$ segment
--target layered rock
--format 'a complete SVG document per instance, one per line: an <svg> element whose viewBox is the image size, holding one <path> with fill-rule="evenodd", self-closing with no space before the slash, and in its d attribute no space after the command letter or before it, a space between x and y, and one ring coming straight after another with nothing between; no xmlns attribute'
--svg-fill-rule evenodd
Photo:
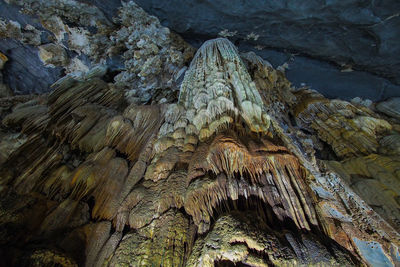
<svg viewBox="0 0 400 267"><path fill-rule="evenodd" d="M399 153L400 139L398 119L396 115L396 107L384 102L376 105L377 109L393 116L392 118L384 118L361 105L355 106L347 102L338 100L329 101L317 93L304 90L294 94L303 101L293 107L293 112L300 126L311 131L315 131L320 140L326 143L332 148L334 155L338 161L326 161L327 165L341 176L350 186L360 196L398 231L399 227L399 215L400 207L398 202L399 190L397 167L399 163Z"/></svg>
<svg viewBox="0 0 400 267"><path fill-rule="evenodd" d="M10 264L53 264L97 266L104 265L210 266L232 262L261 266L273 264L309 264L356 265L369 262L363 240L378 242L383 259L394 264L396 260L390 253L395 253L399 240L397 232L359 198L354 198L352 188L363 197L364 187L338 185L353 173L365 175L365 165L354 170L354 164L327 162L326 166L337 172L339 176L318 164L313 147L297 133L289 117L290 107L300 126L314 132L320 139L330 145L338 158L362 157L381 150L383 139L394 127L371 111L345 102L330 101L308 91L292 92L284 75L253 54L247 54L241 59L235 47L225 38L207 41L195 56L181 86L178 103L141 106L126 103L124 90L102 80L106 69L97 67L79 79L67 76L53 85L54 92L18 106L2 120L5 126L21 133L8 147L1 166L3 244L12 247L13 254L7 259ZM383 217L396 228L396 211L389 204ZM334 112L347 126L340 128L328 118ZM374 181L389 185L392 179L381 180L379 172L370 174ZM385 195L371 199L383 206ZM341 164L346 173L338 171L335 164ZM32 212L42 215L29 221ZM373 163L388 164L374 158ZM6 136L11 140L15 134L10 133ZM26 155L38 155L34 159Z"/></svg>
<svg viewBox="0 0 400 267"><path fill-rule="evenodd" d="M95 6L77 1L15 1L8 1L9 5L0 2L1 8L13 10L15 17L4 14L0 22L0 37L5 38L0 44L0 50L11 59L4 71L7 83L14 93L24 94L49 92L49 86L66 73L73 73L78 76L95 66L106 66L110 69L107 79L113 81L119 87L126 91L126 99L132 103L140 104L151 101L160 102L169 102L177 95L179 88L179 84L194 52L193 48L187 45L181 38L159 23L158 19L145 13L138 5L131 1L121 6L113 19L106 16L100 9ZM24 79L20 78L16 73L24 73ZM33 65L28 69L26 65Z"/></svg>
<svg viewBox="0 0 400 267"><path fill-rule="evenodd" d="M7 266L224 266L238 264L256 266L287 265L397 265L400 241L398 218L399 121L389 103L376 105L376 109L339 100L330 100L308 89L293 90L282 69L278 70L253 53L239 54L235 46L225 38L207 41L196 53L187 71L185 65L194 50L160 26L157 20L130 3L120 14L124 26L106 35L115 39L104 46L110 54L124 51L125 65L131 67L116 76L113 83L109 78L113 70L100 65L87 72L69 74L52 85L52 91L49 95L1 97L0 212L1 251ZM43 47L42 56L50 64L63 64L62 57L46 56L56 47L49 45ZM41 8L57 13L51 3L42 3ZM106 52L93 50L93 57L103 57ZM99 15L100 23L108 24L108 19ZM65 13L70 20L84 19ZM70 24L68 34L77 29ZM32 0L25 3L31 9ZM184 74L183 82L177 80Z"/></svg>

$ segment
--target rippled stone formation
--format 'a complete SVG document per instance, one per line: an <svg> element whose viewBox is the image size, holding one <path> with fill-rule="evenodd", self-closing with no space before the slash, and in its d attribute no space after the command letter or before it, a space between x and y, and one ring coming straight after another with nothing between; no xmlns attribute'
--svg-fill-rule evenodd
<svg viewBox="0 0 400 267"><path fill-rule="evenodd" d="M0 240L6 265L27 266L228 266L236 264L248 266L291 266L306 265L345 266L373 264L399 265L399 159L399 119L382 116L367 108L336 100L329 100L308 89L293 90L283 73L252 53L240 55L234 45L223 38L208 41L197 51L186 73L176 102L147 105L127 102L125 91L104 79L107 73L106 68L96 67L79 78L69 74L55 83L51 93L25 100L8 98L12 110L4 110L0 160Z"/></svg>

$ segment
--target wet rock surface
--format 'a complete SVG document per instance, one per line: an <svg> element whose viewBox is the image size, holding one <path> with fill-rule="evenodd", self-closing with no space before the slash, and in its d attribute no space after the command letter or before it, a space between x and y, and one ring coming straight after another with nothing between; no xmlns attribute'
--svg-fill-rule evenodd
<svg viewBox="0 0 400 267"><path fill-rule="evenodd" d="M253 50L268 61L278 60L279 64L289 63L288 79L298 87L302 82L330 98L339 98L349 100L357 96L361 96L376 101L383 100L391 96L399 96L400 92L400 59L399 55L400 39L400 19L399 15L400 5L397 1L325 1L309 1L305 2L285 1L272 2L258 1L173 1L165 2L156 0L148 1L136 1L149 13L157 16L162 24L181 34L189 42L195 45L200 44L210 38L221 36L229 38L244 52ZM348 68L367 72L341 73Z"/></svg>
<svg viewBox="0 0 400 267"><path fill-rule="evenodd" d="M399 265L400 230L399 203L400 129L398 97L377 103L370 101L391 96L386 79L353 70L349 64L334 72L329 64L291 53L262 49L263 58L252 52L241 51L226 38L209 39L196 50L133 2L125 3L114 13L119 4L115 0L106 11L107 1L39 0L7 0L23 9L18 22L9 14L0 20L0 36L16 45L0 55L0 253L6 266L230 266L234 265L271 266L325 265L334 266ZM328 98L312 89L326 79L335 79L334 89L348 101ZM27 84L39 89L26 95L13 95L22 92L8 88L10 77L14 77L16 86ZM62 77L45 90L45 84L52 82L40 74L45 69L60 71ZM23 70L17 72L11 64L22 61L24 53L12 54L19 49L28 49L31 54ZM356 91L364 87L364 97L352 98L355 92L348 92L347 86ZM35 77L42 77L43 83L31 84ZM293 87L287 76L297 81ZM231 32L224 30L221 34L229 36ZM332 90L325 95L335 97ZM238 41L242 49L246 43Z"/></svg>
<svg viewBox="0 0 400 267"><path fill-rule="evenodd" d="M5 215L0 218L1 245L11 251L5 259L9 266L50 264L97 266L133 265L154 266L212 266L220 264L280 265L321 264L354 266L376 262L399 264L396 255L400 240L396 201L398 197L398 152L391 143L398 142L399 128L396 117L390 123L366 107L339 100L330 100L313 91L305 89L294 91L282 70L277 70L253 53L239 55L236 47L225 38L207 41L196 53L181 84L179 97L176 102L147 105L128 104L124 90L104 81L106 69L97 67L79 77L68 75L57 81L50 94L23 100L7 98L10 109L5 110L2 121L2 152L0 160L0 211ZM335 160L327 161L317 158L316 150L325 145L335 154ZM379 258L369 256L370 244L375 244ZM372 197L368 190L370 184L376 194ZM30 219L32 213L41 215Z"/></svg>
<svg viewBox="0 0 400 267"><path fill-rule="evenodd" d="M399 34L400 16L399 18L400 3L394 0L388 1L357 1L353 0L339 1L282 1L270 2L260 1L171 1L165 2L156 0L146 1L136 1L148 12L157 16L164 25L180 33L201 36L216 36L220 34L230 37L234 40L252 40L254 45L259 45L272 48L291 50L330 60L339 64L350 64L369 71L380 74L395 81L400 82Z"/></svg>
<svg viewBox="0 0 400 267"><path fill-rule="evenodd" d="M3 73L3 77L4 83L8 85L15 94L31 94L35 93L39 94L48 92L51 90L50 85L60 78L61 78L64 73L62 68L58 68L46 67L39 57L39 51L37 47L22 44L17 41L10 39L0 41L0 50L5 52L9 60L4 66Z"/></svg>
<svg viewBox="0 0 400 267"><path fill-rule="evenodd" d="M240 51L252 51L271 63L275 68L287 64L285 71L288 80L292 82L293 86L300 88L306 86L318 91L326 97L332 99L337 98L345 100L350 100L356 97L361 97L375 102L385 100L390 97L400 96L400 86L387 79L368 72L353 70L343 71L335 64L302 55L279 51L267 48L260 50L256 49L253 45L246 43L239 44Z"/></svg>
<svg viewBox="0 0 400 267"><path fill-rule="evenodd" d="M310 2L306 4L284 3L267 4L263 3L242 4L236 1L226 6L222 1L212 2L167 2L154 1L137 1L148 12L160 18L162 24L179 33L189 42L197 47L208 39L222 34L233 40L242 52L253 51L272 63L274 68L287 63L287 77L297 88L306 85L317 90L329 98L338 98L348 100L358 96L375 101L381 101L394 96L399 96L400 89L398 77L400 60L396 49L400 46L397 36L400 23L395 11L398 4L393 1L388 3L366 2L362 4L349 1L342 3L316 3ZM42 42L47 43L52 34L40 24L37 14L28 15L19 12L18 1L11 1L9 5L2 0L0 4L0 16L4 19L16 21L23 27L28 24L41 31ZM121 23L113 20L118 14L118 10L123 4L118 0L81 0L83 4L97 7L102 15L102 21L109 25ZM28 76L42 78L40 91L45 91L55 76L60 77L60 72L39 65L42 73L20 68L20 73L26 72ZM29 83L17 89L13 83L9 87L16 92L29 92ZM91 31L98 31L97 27L81 25ZM84 65L89 66L97 61L90 58ZM14 74L9 73L9 81L17 79ZM34 56L27 51L26 59L30 60ZM77 56L67 50L69 59ZM76 59L71 64L79 65L81 60ZM146 92L142 100L147 98Z"/></svg>

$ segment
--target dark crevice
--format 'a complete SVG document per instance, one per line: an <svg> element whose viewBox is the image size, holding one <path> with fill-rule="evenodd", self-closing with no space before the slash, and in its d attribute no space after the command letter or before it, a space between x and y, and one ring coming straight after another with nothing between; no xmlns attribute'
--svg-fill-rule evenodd
<svg viewBox="0 0 400 267"><path fill-rule="evenodd" d="M295 127L297 126L297 122L296 122L295 118L291 112L289 112L288 115L291 126Z"/></svg>
<svg viewBox="0 0 400 267"><path fill-rule="evenodd" d="M282 221L277 218L272 208L269 204L264 202L261 198L254 196L245 197L240 195L237 200L228 199L220 202L213 209L212 217L210 224L213 225L220 215L234 211L238 211L247 213L253 211L254 211L267 229L271 229L280 230L289 228L290 229L297 229L293 221L289 219Z"/></svg>
<svg viewBox="0 0 400 267"><path fill-rule="evenodd" d="M214 263L214 267L233 267L231 266L240 267L249 267L251 266L240 262L239 263L235 263L231 261L227 260L221 260L219 261L215 261Z"/></svg>
<svg viewBox="0 0 400 267"><path fill-rule="evenodd" d="M124 236L132 231L129 225L127 224L125 224L125 225L122 232L122 236Z"/></svg>
<svg viewBox="0 0 400 267"><path fill-rule="evenodd" d="M114 149L116 157L124 159L128 161L129 163L128 155L124 153L123 153L117 149Z"/></svg>
<svg viewBox="0 0 400 267"><path fill-rule="evenodd" d="M301 131L307 135L312 135L311 131L305 128L300 128Z"/></svg>
<svg viewBox="0 0 400 267"><path fill-rule="evenodd" d="M115 76L116 76L122 72L122 70L114 70L110 71L106 71L108 72L101 78L106 82L109 83L113 83L114 81Z"/></svg>
<svg viewBox="0 0 400 267"><path fill-rule="evenodd" d="M188 170L189 166L190 165L186 162L177 162L174 166L172 172L183 171L187 172L186 171Z"/></svg>
<svg viewBox="0 0 400 267"><path fill-rule="evenodd" d="M320 143L322 144L322 148L320 149L316 148L316 152L315 155L317 159L322 160L331 160L338 161L340 160L335 153L332 148L329 144L319 139Z"/></svg>
<svg viewBox="0 0 400 267"><path fill-rule="evenodd" d="M92 212L95 204L95 198L92 196L90 196L88 200L86 202L89 208L89 212L90 216L92 216Z"/></svg>

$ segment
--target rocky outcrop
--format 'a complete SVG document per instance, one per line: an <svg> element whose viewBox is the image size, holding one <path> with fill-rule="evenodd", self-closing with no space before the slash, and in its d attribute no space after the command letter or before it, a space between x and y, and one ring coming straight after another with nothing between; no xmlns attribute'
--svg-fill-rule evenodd
<svg viewBox="0 0 400 267"><path fill-rule="evenodd" d="M16 94L42 93L50 91L50 85L67 73L74 73L80 75L96 65L108 66L110 81L115 81L116 85L126 90L127 98L130 102L141 103L147 103L153 95L158 95L157 101L167 102L176 96L180 82L194 52L193 48L189 46L179 37L171 32L168 28L162 27L156 18L148 15L140 8L132 2L126 4L116 13L113 21L95 6L81 2L60 0L55 2L41 1L9 1L8 5L1 1L0 7L4 10L9 8L15 16L6 13L0 22L0 37L6 38L0 42L0 49L9 60L3 71L4 81Z"/></svg>
<svg viewBox="0 0 400 267"><path fill-rule="evenodd" d="M343 178L357 194L361 197L398 231L400 229L399 216L400 207L398 202L399 196L399 177L397 171L400 140L398 119L396 115L396 106L391 105L395 99L387 103L383 102L377 105L377 109L394 116L385 119L361 105L355 106L347 102L338 100L330 101L315 92L303 91L294 93L300 101L293 109L294 114L300 126L315 132L322 141L328 143L338 161L329 160L325 163Z"/></svg>
<svg viewBox="0 0 400 267"><path fill-rule="evenodd" d="M149 13L158 17L164 25L179 33L189 42L196 46L210 38L221 36L228 38L238 46L241 51L253 51L276 66L287 65L287 77L297 87L308 86L320 92L328 98L340 98L348 101L355 97L362 97L375 101L381 101L391 97L399 96L400 86L399 72L400 62L398 47L400 47L399 32L400 19L397 12L400 8L396 1L387 1L383 2L369 1L360 2L354 1L311 1L299 3L291 1L281 1L272 3L263 1L171 1L167 3L157 0L136 1Z"/></svg>
<svg viewBox="0 0 400 267"><path fill-rule="evenodd" d="M363 242L376 242L381 262L397 264L394 254L400 241L393 206L382 215L392 226L387 223L353 192L365 197L363 187L346 186L347 176L358 171L348 169L344 175L330 162L320 166L312 142L298 134L288 114L290 107L301 128L317 132L315 136L330 145L337 157L353 157L376 152L378 148L371 145L373 138L383 138L393 127L370 110L361 111L344 101L339 104L307 91L292 92L282 71L276 70L254 54L239 55L235 47L226 39L215 39L207 42L198 50L182 83L177 103L146 106L126 103L124 90L104 81L105 70L97 67L78 79L68 75L53 85L54 90L51 94L17 106L3 120L4 126L21 132L11 142L12 133L6 133L9 152L5 154L0 171L2 190L2 212L6 215L1 218L2 244L13 251L7 259L10 265L53 264L97 266L102 265L212 266L220 264L239 263L266 266L273 264L311 264L354 265L370 263L368 247ZM335 124L323 124L314 118L310 126L308 116L323 116L333 112L343 113L343 121L356 128L343 127L334 132ZM323 126L330 127L332 135L341 139L346 150L322 133ZM372 127L362 126L356 122L368 115ZM379 172L369 178L385 185ZM352 140L352 129L366 137ZM383 195L372 203L378 203L389 196ZM42 215L29 220L32 212ZM35 160L25 155L38 155Z"/></svg>
<svg viewBox="0 0 400 267"><path fill-rule="evenodd" d="M351 103L341 100L331 100L308 88L294 89L286 78L284 66L277 69L253 52L240 54L235 46L226 38L207 40L193 56L194 49L133 3L126 3L119 13L120 24L112 24L107 16L82 4L82 10L72 11L71 0L59 11L53 2L14 1L30 10L36 8L39 16L52 23L45 27L56 38L40 47L38 57L46 66L63 68L68 74L54 83L49 94L0 97L0 197L0 253L6 266L219 266L242 265L265 266L277 265L397 266L400 242L399 228L398 183L400 126L392 100L378 104L357 99ZM111 63L119 53L122 60L123 69L113 68ZM91 34L82 24L92 23L99 31ZM18 32L20 44L26 42L25 31ZM83 16L89 13L93 14L94 22ZM8 55L1 57L7 69ZM80 55L70 57L71 50ZM91 61L83 61L84 53Z"/></svg>
<svg viewBox="0 0 400 267"><path fill-rule="evenodd" d="M315 57L325 58L338 64L363 69L382 75L399 83L400 60L399 55L399 27L400 19L398 11L400 7L396 0L383 2L369 1L360 2L351 0L347 1L310 1L304 2L282 1L276 2L254 1L250 2L236 1L173 1L165 2L156 0L146 1L136 1L149 13L155 15L162 21L164 25L186 36L215 36L220 35L240 41L248 40L255 45L279 49L287 49L295 53L303 53Z"/></svg>
<svg viewBox="0 0 400 267"><path fill-rule="evenodd" d="M367 2L360 6L352 0L342 3L309 3L300 5L286 2L278 4L255 3L242 5L236 2L220 8L224 1L212 2L172 2L167 5L159 1L136 1L147 11L161 18L162 24L181 34L189 43L199 46L208 39L221 35L229 38L244 52L253 51L270 62L274 67L285 66L288 79L297 87L308 86L319 91L326 97L350 100L356 97L362 97L376 102L399 96L400 86L398 82L398 61L396 47L400 47L396 38L398 19L395 11L398 4L391 1L383 3ZM133 101L147 102L151 94L149 88L165 89L172 88L177 92L174 82L182 80L183 67L189 62L188 58L193 52L180 48L168 58L160 48L160 54L150 46L140 53L149 61L140 63L154 66L142 73L131 62L134 39L130 25L146 23L138 9L117 0L73 1L58 0L51 2L39 0L22 1L14 0L5 2L0 0L0 16L4 25L8 25L7 38L0 42L0 49L10 60L4 73L6 84L17 94L33 92L34 81L40 80L34 89L36 93L48 91L51 84L66 73L77 71L86 71L96 64L106 64L112 71L108 78L113 79L120 71L125 74L118 77L125 87L131 86ZM160 63L179 76L160 84L149 76L142 81L139 89L132 87L132 75L148 75L159 71ZM159 48L170 46L164 41L166 32L159 30L156 35L147 35ZM50 55L58 57L57 62L45 62ZM146 58L148 53L162 57ZM235 16L246 18L239 23ZM34 63L36 68L24 68ZM24 74L23 81L16 73ZM160 93L160 99L164 101L165 96ZM179 54L183 53L183 65ZM282 32L277 38L276 31ZM81 19L90 16L91 20Z"/></svg>
<svg viewBox="0 0 400 267"><path fill-rule="evenodd" d="M400 98L396 97L398 98L393 98L389 99L386 101L381 102L376 105L376 109L381 112L389 116L397 119L400 120Z"/></svg>

